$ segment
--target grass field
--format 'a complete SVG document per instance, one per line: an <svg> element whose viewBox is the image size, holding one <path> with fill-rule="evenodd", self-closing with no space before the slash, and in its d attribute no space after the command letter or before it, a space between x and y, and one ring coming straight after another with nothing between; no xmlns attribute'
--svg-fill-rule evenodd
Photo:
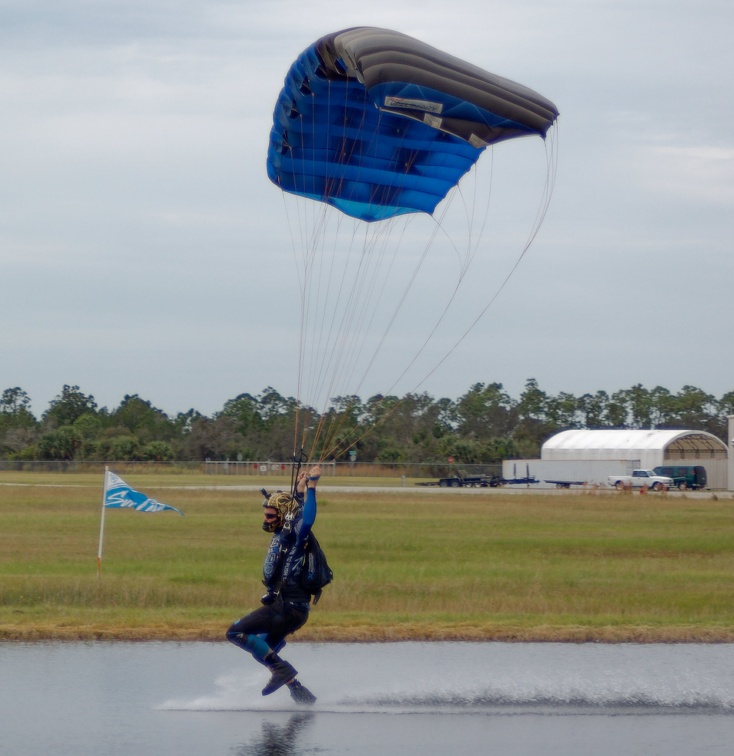
<svg viewBox="0 0 734 756"><path fill-rule="evenodd" d="M453 492L330 492L327 479L320 491L316 530L336 575L298 637L303 640L359 641L419 639L601 641L734 641L734 554L733 501L652 495L571 493L560 495L487 493L464 497ZM269 537L261 531L260 494L225 487L243 481L205 476L126 476L129 484L186 512L183 518L170 511L152 514L107 509L101 578L96 569L102 492L100 475L0 473L0 639L221 639L231 621L259 605L261 564ZM218 485L216 491L192 487Z"/></svg>

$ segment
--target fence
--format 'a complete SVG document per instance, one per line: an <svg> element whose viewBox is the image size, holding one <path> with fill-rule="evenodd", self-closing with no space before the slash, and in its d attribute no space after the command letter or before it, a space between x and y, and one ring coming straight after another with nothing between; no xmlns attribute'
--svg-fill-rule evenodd
<svg viewBox="0 0 734 756"><path fill-rule="evenodd" d="M374 463L330 462L321 462L322 474L326 477L389 477L423 478L440 477L454 475L489 475L501 473L501 464L467 465L451 465L442 463ZM227 475L260 476L267 475L280 476L290 474L292 467L291 462L255 461L206 461L204 465L204 472L209 475Z"/></svg>
<svg viewBox="0 0 734 756"><path fill-rule="evenodd" d="M111 466L118 474L137 473L204 474L214 476L249 476L253 477L290 475L293 463L268 460L234 461L184 461L162 462L109 461L29 461L0 460L0 471L18 471L34 473L50 472L69 473L102 473L105 466ZM415 463L378 463L322 462L324 477L379 477L434 478L458 475L464 476L501 474L501 464L479 464Z"/></svg>

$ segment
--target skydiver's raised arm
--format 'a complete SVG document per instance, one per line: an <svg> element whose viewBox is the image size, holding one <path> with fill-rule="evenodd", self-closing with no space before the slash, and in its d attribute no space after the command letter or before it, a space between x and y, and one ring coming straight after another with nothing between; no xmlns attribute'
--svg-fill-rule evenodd
<svg viewBox="0 0 734 756"><path fill-rule="evenodd" d="M307 473L303 473L299 478L299 486L303 483L306 490L306 498L302 516L304 525L310 528L315 521L317 513L316 487L321 474L321 469L319 465L315 465Z"/></svg>

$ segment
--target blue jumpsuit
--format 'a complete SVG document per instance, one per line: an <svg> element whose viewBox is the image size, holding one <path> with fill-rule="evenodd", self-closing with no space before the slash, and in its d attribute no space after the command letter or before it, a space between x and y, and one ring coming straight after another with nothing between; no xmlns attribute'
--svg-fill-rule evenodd
<svg viewBox="0 0 734 756"><path fill-rule="evenodd" d="M272 603L268 603L233 623L228 630L226 636L228 640L252 654L257 661L264 663L265 656L272 651L277 652L285 646L285 637L302 627L308 620L311 596L300 585L299 579L303 565L306 542L316 518L317 510L316 493L314 488L307 488L304 504L296 510L291 519L287 515L285 520L273 535L263 566L263 581L270 595L276 594Z"/></svg>

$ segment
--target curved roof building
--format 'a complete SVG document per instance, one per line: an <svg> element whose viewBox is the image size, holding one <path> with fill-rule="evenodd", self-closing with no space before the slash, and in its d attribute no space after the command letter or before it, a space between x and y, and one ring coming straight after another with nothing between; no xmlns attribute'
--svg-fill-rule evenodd
<svg viewBox="0 0 734 756"><path fill-rule="evenodd" d="M605 429L601 430L569 430L558 433L544 443L541 450L541 460L636 460L642 468L651 468L668 462L687 460L727 460L727 448L725 443L712 434L704 431L682 430L626 430Z"/></svg>

